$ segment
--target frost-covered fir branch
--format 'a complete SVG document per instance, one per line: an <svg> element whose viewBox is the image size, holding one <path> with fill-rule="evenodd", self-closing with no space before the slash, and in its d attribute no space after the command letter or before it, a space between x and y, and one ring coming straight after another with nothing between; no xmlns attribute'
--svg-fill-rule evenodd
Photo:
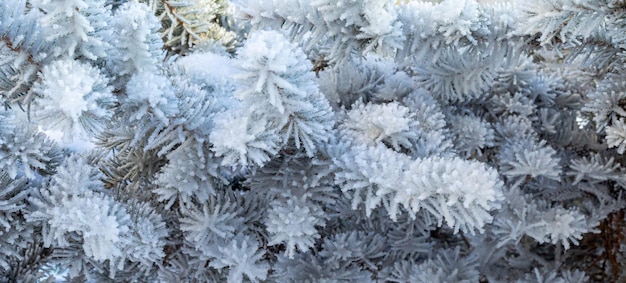
<svg viewBox="0 0 626 283"><path fill-rule="evenodd" d="M184 54L196 50L202 50L223 51L234 48L237 40L237 33L227 28L233 24L229 18L233 12L231 3L226 0L194 0L190 1L172 0L149 0L140 2L146 2L162 22L160 32L165 48L175 54Z"/></svg>
<svg viewBox="0 0 626 283"><path fill-rule="evenodd" d="M619 282L625 280L624 172L626 140L624 1L535 0L531 1L418 0L264 1L0 0L0 155L0 282L72 281L119 282Z"/></svg>

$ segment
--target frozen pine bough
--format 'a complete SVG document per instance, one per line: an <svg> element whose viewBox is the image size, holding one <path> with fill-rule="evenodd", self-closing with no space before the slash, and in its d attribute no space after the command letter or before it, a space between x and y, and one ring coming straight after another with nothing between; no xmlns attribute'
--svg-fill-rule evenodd
<svg viewBox="0 0 626 283"><path fill-rule="evenodd" d="M444 1L390 0L205 0L183 1L149 0L0 0L0 201L0 282L443 282L620 282L626 280L625 164L626 138L626 2L620 0Z"/></svg>

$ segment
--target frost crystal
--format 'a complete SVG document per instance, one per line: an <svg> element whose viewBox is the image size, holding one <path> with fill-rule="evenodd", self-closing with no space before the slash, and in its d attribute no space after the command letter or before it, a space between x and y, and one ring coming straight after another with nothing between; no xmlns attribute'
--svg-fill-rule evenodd
<svg viewBox="0 0 626 283"><path fill-rule="evenodd" d="M41 97L33 107L34 117L47 129L58 129L64 132L64 141L70 141L76 138L86 138L90 134L100 131L104 127L104 123L111 117L112 113L108 108L116 101L111 92L111 87L107 86L108 81L106 77L101 74L99 70L87 64L72 59L62 59L53 62L43 68L41 75L43 79L35 85L35 90Z"/></svg>

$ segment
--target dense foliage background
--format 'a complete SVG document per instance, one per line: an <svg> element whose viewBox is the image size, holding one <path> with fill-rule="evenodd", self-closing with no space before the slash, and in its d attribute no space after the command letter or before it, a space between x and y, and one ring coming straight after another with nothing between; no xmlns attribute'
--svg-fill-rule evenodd
<svg viewBox="0 0 626 283"><path fill-rule="evenodd" d="M353 0L0 0L0 143L0 281L17 282L243 282L616 282L626 280L626 231L623 193L626 183L626 0L526 0L515 2L459 0L429 1Z"/></svg>

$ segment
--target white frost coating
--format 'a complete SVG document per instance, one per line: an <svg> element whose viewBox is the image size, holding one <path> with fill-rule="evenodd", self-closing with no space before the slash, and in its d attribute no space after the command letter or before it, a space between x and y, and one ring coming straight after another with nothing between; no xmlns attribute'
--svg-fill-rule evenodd
<svg viewBox="0 0 626 283"><path fill-rule="evenodd" d="M293 258L296 253L296 248L303 252L305 252L315 244L315 240L320 236L315 226L323 226L323 220L324 212L319 206L307 201L303 198L292 196L286 200L277 200L271 203L267 224L268 230L271 234L269 245L285 244L286 248L286 253L289 258Z"/></svg>
<svg viewBox="0 0 626 283"><path fill-rule="evenodd" d="M606 130L607 134L606 139L607 145L611 148L617 148L617 153L623 154L626 150L626 123L624 123L624 119L620 119L613 122L613 125L607 127Z"/></svg>
<svg viewBox="0 0 626 283"><path fill-rule="evenodd" d="M45 29L43 33L45 39L50 45L50 53L56 58L68 57L72 58L77 57L84 57L90 60L96 60L105 57L110 46L108 43L107 27L111 18L110 6L106 5L104 0L35 0L30 2L34 9L38 9L43 12L39 19L39 24Z"/></svg>
<svg viewBox="0 0 626 283"><path fill-rule="evenodd" d="M437 19L445 23L450 23L459 17L464 10L467 0L445 0L435 6L432 12L432 16Z"/></svg>
<svg viewBox="0 0 626 283"><path fill-rule="evenodd" d="M111 87L107 86L108 79L100 74L99 70L91 66L72 59L62 59L45 66L41 72L41 81L35 84L34 91L43 97L36 101L33 111L34 116L44 129L58 129L64 132L64 140L69 142L73 139L87 137L87 133L100 127L102 122L113 114L105 107L115 100L111 93Z"/></svg>
<svg viewBox="0 0 626 283"><path fill-rule="evenodd" d="M270 267L268 263L262 260L264 253L259 250L259 243L253 238L246 236L235 237L228 245L217 248L223 255L208 264L212 267L221 268L226 266L230 267L227 280L228 283L232 283L243 282L244 274L251 282L258 282L258 280L263 280L267 277L267 273Z"/></svg>
<svg viewBox="0 0 626 283"><path fill-rule="evenodd" d="M59 110L69 119L76 122L83 112L88 110L88 102L84 99L83 95L89 93L92 89L95 79L88 76L83 77L77 76L72 76L73 66L72 66L44 70L45 73L58 78L65 77L66 79L62 81L56 81L48 80L48 89L44 90L49 94L49 99L58 106ZM89 74L90 69L80 70L81 71L85 71ZM74 66L80 68L78 64Z"/></svg>
<svg viewBox="0 0 626 283"><path fill-rule="evenodd" d="M408 108L394 102L386 104L370 104L364 105L360 102L353 105L353 109L349 110L346 118L340 128L346 131L360 143L366 144L372 146L380 142L388 142L396 149L403 145L406 148L411 148L412 141L418 138L417 133L413 130L417 123L414 119L414 114L411 113Z"/></svg>
<svg viewBox="0 0 626 283"><path fill-rule="evenodd" d="M360 204L364 204L368 215L381 204L388 208L390 219L396 220L401 208L408 210L411 217L415 217L417 213L425 212L433 215L440 225L445 223L457 230L472 233L476 230L483 231L483 226L494 219L489 212L499 208L504 197L502 193L502 183L496 171L485 167L483 163L467 161L457 158L442 158L436 157L414 160L402 154L397 153L380 144L374 147L353 146L349 149L337 150L346 152L333 161L342 169L336 175L336 182L342 187L342 191L352 197L352 206L355 210Z"/></svg>
<svg viewBox="0 0 626 283"><path fill-rule="evenodd" d="M209 136L215 146L212 150L220 157L224 157L224 164L232 165L234 161L243 164L255 163L261 165L269 160L270 156L276 153L279 147L291 143L297 148L304 148L308 156L313 156L319 145L329 140L330 131L334 124L332 111L328 102L318 89L311 64L302 50L294 44L290 43L284 35L275 31L262 31L250 36L239 52L238 69L235 77L237 82L235 96L242 104L237 107L233 107L215 120L216 130Z"/></svg>
<svg viewBox="0 0 626 283"><path fill-rule="evenodd" d="M369 25L360 29L369 34L382 36L393 32L394 27L394 23L397 19L397 15L394 6L393 2L385 0L366 0L363 4L363 15Z"/></svg>
<svg viewBox="0 0 626 283"><path fill-rule="evenodd" d="M153 115L165 125L169 125L169 118L173 116L178 112L177 101L171 82L164 76L148 72L141 72L131 78L126 87L128 95L127 103L133 106L134 111L130 116L131 121L142 119L145 115Z"/></svg>
<svg viewBox="0 0 626 283"><path fill-rule="evenodd" d="M224 56L208 52L204 53L194 53L184 57L176 61L176 65L184 70L185 74L199 78L201 77L207 80L220 82L225 81L230 81L237 72L235 60Z"/></svg>
<svg viewBox="0 0 626 283"><path fill-rule="evenodd" d="M158 19L146 4L134 1L130 1L125 3L116 11L113 23L115 36L114 41L114 50L118 56L109 56L107 57L114 60L108 64L112 66L112 71L119 75L128 75L138 72L156 72L165 52L161 50L163 43L157 32L161 25Z"/></svg>
<svg viewBox="0 0 626 283"><path fill-rule="evenodd" d="M120 224L117 218L115 208L110 207L113 201L105 197L100 197L93 194L85 194L85 197L80 197L66 198L61 201L60 206L56 206L49 210L50 219L48 222L52 231L54 230L53 239L58 241L64 238L67 232L77 232L83 236L83 247L85 254L99 261L103 261L109 259L114 259L123 255L120 249L121 234L127 232L128 227Z"/></svg>

